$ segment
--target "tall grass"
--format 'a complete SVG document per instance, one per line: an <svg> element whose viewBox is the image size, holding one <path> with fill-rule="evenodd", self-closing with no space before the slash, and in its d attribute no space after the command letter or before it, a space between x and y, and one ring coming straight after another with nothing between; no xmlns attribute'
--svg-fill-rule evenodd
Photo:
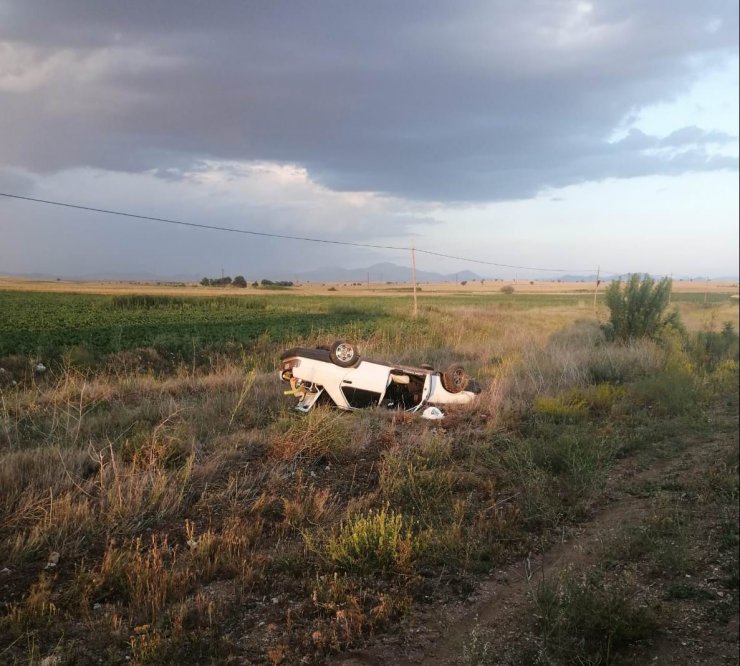
<svg viewBox="0 0 740 666"><path fill-rule="evenodd" d="M484 393L470 409L449 409L441 424L378 409L349 414L322 407L305 416L292 412L274 370L282 346L331 342L325 329L281 339L264 334L247 350L239 347L200 359L169 357L160 349L121 350L88 364L72 357L38 376L27 357L7 368L21 381L0 387L0 564L14 571L12 594L0 620L0 648L19 662L31 641L46 655L58 640L69 647L80 625L117 659L163 660L169 653L184 662L210 659L280 657L288 663L353 645L408 612L412 601L469 588L473 572L489 570L527 550L546 532L588 514L601 497L609 468L639 425L642 440L690 407L696 416L710 400L736 390L737 366L732 347L706 336L695 343L636 340L624 343L609 342L596 321L583 321L584 308L535 302L502 307L494 300L461 300L453 306L423 302L419 320L406 319L392 307L370 325L347 303L285 301L280 307L335 308L364 357L443 366L460 359L484 385ZM217 627L238 626L244 639L235 647ZM715 483L731 492L730 467L715 469ZM51 552L59 553L59 565L44 570Z"/></svg>

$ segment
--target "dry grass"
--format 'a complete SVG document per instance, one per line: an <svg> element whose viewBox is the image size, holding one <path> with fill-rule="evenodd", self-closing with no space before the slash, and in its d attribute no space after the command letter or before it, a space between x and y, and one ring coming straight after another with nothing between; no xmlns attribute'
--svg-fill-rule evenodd
<svg viewBox="0 0 740 666"><path fill-rule="evenodd" d="M94 371L66 367L23 385L0 390L0 568L10 569L0 624L0 653L20 662L33 654L63 653L78 663L95 663L104 649L110 661L201 663L230 657L292 663L304 657L318 661L396 623L419 599L447 597L470 584L476 572L485 571L525 550L551 528L588 513L623 442L616 436L646 427L661 428L649 411L662 394L649 379L671 381L666 369L700 372L682 352L653 343L607 344L588 305L512 309L504 306L423 307L422 320L379 329L359 342L364 355L441 366L461 359L487 388L472 410L451 410L442 425L380 409L351 414L320 408L305 416L291 411L275 373L257 369L280 352L264 340L255 348L255 358L214 356L208 367L181 366L160 374L126 363L127 355L112 356ZM727 388L738 366L731 360L675 397L677 406L688 398L698 403ZM59 553L58 563L46 567L51 553Z"/></svg>
<svg viewBox="0 0 740 666"><path fill-rule="evenodd" d="M245 295L264 294L266 290L250 287L205 287L192 283L175 285L155 282L101 282L57 280L31 280L20 278L0 276L0 290L112 294L142 294L188 296L206 295L210 297L221 295ZM421 283L422 292L440 294L462 293L466 294L501 293L503 287L513 287L514 293L549 294L583 293L585 298L591 302L596 288L595 282L568 282L516 279L512 280L483 280L469 281L464 285L453 283ZM375 283L354 285L338 282L298 284L289 290L276 290L268 292L271 296L286 293L299 293L309 295L333 296L350 294L360 296L384 294L391 296L408 296L408 292L399 289L407 289L410 285L402 283L387 284ZM717 294L738 294L738 283L723 281L674 281L674 293ZM337 291L328 291L332 286Z"/></svg>

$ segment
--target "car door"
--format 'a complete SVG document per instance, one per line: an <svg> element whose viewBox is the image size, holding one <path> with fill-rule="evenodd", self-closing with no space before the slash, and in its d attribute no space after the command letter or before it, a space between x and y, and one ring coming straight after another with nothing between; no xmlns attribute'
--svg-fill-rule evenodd
<svg viewBox="0 0 740 666"><path fill-rule="evenodd" d="M390 367L382 365L363 361L357 367L348 369L341 382L341 390L349 406L353 408L360 408L378 405L382 400L389 382Z"/></svg>

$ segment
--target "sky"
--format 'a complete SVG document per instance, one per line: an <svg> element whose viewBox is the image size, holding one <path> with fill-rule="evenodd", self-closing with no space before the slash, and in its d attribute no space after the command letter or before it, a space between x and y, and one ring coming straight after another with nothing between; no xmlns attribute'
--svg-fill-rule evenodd
<svg viewBox="0 0 740 666"><path fill-rule="evenodd" d="M566 273L625 272L717 277L738 275L738 77L738 4L735 0L467 1L424 0L356 2L164 1L0 0L0 192L208 225L374 245L413 246L489 264L418 254L418 268L446 273L469 269L487 277L551 277ZM324 266L359 267L382 261L409 264L409 252L301 242L160 224L0 197L0 274L210 276L289 277Z"/></svg>

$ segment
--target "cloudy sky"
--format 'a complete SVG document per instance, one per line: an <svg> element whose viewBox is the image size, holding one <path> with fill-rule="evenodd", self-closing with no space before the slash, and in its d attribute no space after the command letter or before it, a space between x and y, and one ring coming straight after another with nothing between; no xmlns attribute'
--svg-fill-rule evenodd
<svg viewBox="0 0 740 666"><path fill-rule="evenodd" d="M462 1L283 2L229 1L0 0L0 192L194 222L274 233L379 244L407 245L496 263L562 269L720 276L738 274L738 4L736 0ZM0 272L72 275L103 272L173 274L291 275L325 265L360 266L383 260L407 263L406 253L311 244L171 226L0 198ZM419 256L419 267L448 273L467 268L494 277L553 275Z"/></svg>

